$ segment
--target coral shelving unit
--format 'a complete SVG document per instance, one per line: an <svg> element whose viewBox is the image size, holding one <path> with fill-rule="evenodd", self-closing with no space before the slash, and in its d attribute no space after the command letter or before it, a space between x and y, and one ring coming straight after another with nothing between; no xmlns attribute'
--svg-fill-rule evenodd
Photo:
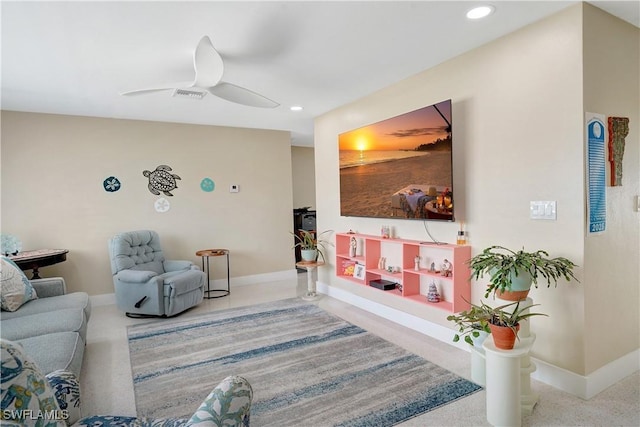
<svg viewBox="0 0 640 427"><path fill-rule="evenodd" d="M395 289L382 292L392 297L404 298L450 312L457 312L469 309L469 305L465 300L470 301L470 270L467 263L471 256L471 247L464 245L438 244L403 239L385 238L373 235L345 233L336 233L336 273L339 278L366 286L373 280L386 279L402 285L402 291ZM354 262L365 266L364 280L358 279L344 272L343 266ZM441 302L433 303L427 300L428 286L434 280L439 288ZM443 276L438 272L432 272L429 267L434 263L438 271L446 258L452 264L452 275L448 277ZM388 264L400 268L400 272L394 273L378 268L378 263L381 257L388 258ZM350 256L350 243L353 236L358 243L358 250L355 257ZM420 267L416 272L414 259L420 256Z"/></svg>

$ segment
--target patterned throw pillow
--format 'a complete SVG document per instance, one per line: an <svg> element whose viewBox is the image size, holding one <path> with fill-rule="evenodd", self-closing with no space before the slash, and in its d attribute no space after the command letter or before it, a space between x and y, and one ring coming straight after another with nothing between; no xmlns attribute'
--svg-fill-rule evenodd
<svg viewBox="0 0 640 427"><path fill-rule="evenodd" d="M0 305L1 309L7 311L15 311L26 302L37 298L36 292L27 278L20 268L15 263L3 255L0 261L0 296L1 294Z"/></svg>
<svg viewBox="0 0 640 427"><path fill-rule="evenodd" d="M60 369L52 372L46 375L46 379L53 390L58 404L61 410L66 412L66 422L69 426L80 419L81 413L80 385L77 377L72 372Z"/></svg>
<svg viewBox="0 0 640 427"><path fill-rule="evenodd" d="M66 412L60 410L53 391L45 377L35 364L23 351L21 346L12 342L3 339L0 340L2 381L1 395L2 409L2 424L14 425L16 422L20 425L40 425L44 427L62 427L67 425L64 420L68 417Z"/></svg>

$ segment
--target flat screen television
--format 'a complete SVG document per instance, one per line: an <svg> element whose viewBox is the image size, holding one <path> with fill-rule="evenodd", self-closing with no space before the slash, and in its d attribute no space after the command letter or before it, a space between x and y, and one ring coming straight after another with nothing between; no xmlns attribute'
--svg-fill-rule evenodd
<svg viewBox="0 0 640 427"><path fill-rule="evenodd" d="M452 104L450 99L344 133L339 135L340 191L340 207L342 216L446 221L454 221L454 200L452 154Z"/></svg>

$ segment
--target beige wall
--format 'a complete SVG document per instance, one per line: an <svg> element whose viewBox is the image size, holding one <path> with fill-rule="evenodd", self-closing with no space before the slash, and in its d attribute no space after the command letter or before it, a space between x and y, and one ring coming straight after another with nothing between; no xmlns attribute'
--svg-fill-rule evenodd
<svg viewBox="0 0 640 427"><path fill-rule="evenodd" d="M168 258L201 261L195 255L195 250L222 246L231 250L231 277L247 276L293 270L294 255L291 249L292 211L292 184L290 136L288 132L39 114L2 111L2 183L2 232L16 235L22 240L24 249L46 248L66 248L70 250L67 262L43 269L45 275L64 275L71 290L83 290L92 295L112 293L113 289L107 249L107 239L117 232L147 228L159 231ZM160 164L168 164L181 179L170 200L171 208L167 213L156 213L153 204L158 197L149 192L143 170L153 170ZM122 189L114 193L104 192L102 181L112 174L122 181ZM208 193L200 190L200 181L207 176L216 183L215 191ZM230 184L239 184L240 192L234 195L229 192ZM221 264L212 277L219 278L225 274Z"/></svg>
<svg viewBox="0 0 640 427"><path fill-rule="evenodd" d="M640 213L634 210L636 196L640 195L640 103L638 99L640 92L640 30L611 16L592 6L584 5L584 111L611 116L630 118L629 134L626 139L623 167L623 185L619 187L607 187L607 229L605 233L585 237L585 341L586 371L589 372L640 347L640 322L638 318L638 304L640 296Z"/></svg>
<svg viewBox="0 0 640 427"><path fill-rule="evenodd" d="M607 353L587 363L585 352L594 340L587 318L601 316L589 301L585 305L585 292L593 292L594 280L584 278L585 252L584 144L582 5L576 5L553 16L322 116L315 121L316 160L317 182L318 228L377 234L382 220L339 216L339 181L337 139L339 133L449 98L453 100L454 182L457 205L457 220L465 222L474 254L493 244L530 250L545 249L552 255L568 257L579 265L576 274L583 284L562 283L556 288L532 289L531 296L549 318L536 318L531 328L538 336L531 355L551 364L583 375L638 347L637 337L609 334ZM377 301L451 328L445 313L433 308L385 297L380 293ZM557 200L557 221L529 220L529 203L533 200ZM420 240L428 239L422 222L386 220L399 237ZM602 274L624 264L638 264L637 234L634 248L615 257L608 257L610 264L590 266L594 273ZM320 269L320 281L361 296L363 288L335 278L335 267ZM453 243L459 224L429 222L427 226L436 239ZM605 316L618 317L618 298L607 293L608 283L599 283L600 297L617 300L606 306ZM610 103L597 109L603 113L638 114L624 105ZM623 302L629 318L638 322L637 298L632 302ZM631 288L631 295L637 295L638 279L634 281L619 281L617 288ZM477 301L484 291L485 281L472 284L473 299ZM637 180L637 165L628 167L628 180ZM639 157L631 149L630 163Z"/></svg>
<svg viewBox="0 0 640 427"><path fill-rule="evenodd" d="M314 210L316 205L315 178L314 148L308 147L291 146L293 185L293 208L310 207Z"/></svg>

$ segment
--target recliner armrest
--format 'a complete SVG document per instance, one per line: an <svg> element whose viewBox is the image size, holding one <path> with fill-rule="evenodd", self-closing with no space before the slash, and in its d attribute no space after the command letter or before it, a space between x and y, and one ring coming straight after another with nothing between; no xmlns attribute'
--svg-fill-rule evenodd
<svg viewBox="0 0 640 427"><path fill-rule="evenodd" d="M157 273L152 271L138 270L122 270L116 274L117 279L124 282L141 283L146 283L152 278L159 275Z"/></svg>
<svg viewBox="0 0 640 427"><path fill-rule="evenodd" d="M51 297L55 296L64 295L66 292L66 285L64 279L61 277L52 277L50 278L34 279L30 280L31 285L33 286L39 298Z"/></svg>
<svg viewBox="0 0 640 427"><path fill-rule="evenodd" d="M185 270L185 271L195 269L199 270L199 268L190 261L182 260L166 260L163 262L163 266L166 272L169 272Z"/></svg>

